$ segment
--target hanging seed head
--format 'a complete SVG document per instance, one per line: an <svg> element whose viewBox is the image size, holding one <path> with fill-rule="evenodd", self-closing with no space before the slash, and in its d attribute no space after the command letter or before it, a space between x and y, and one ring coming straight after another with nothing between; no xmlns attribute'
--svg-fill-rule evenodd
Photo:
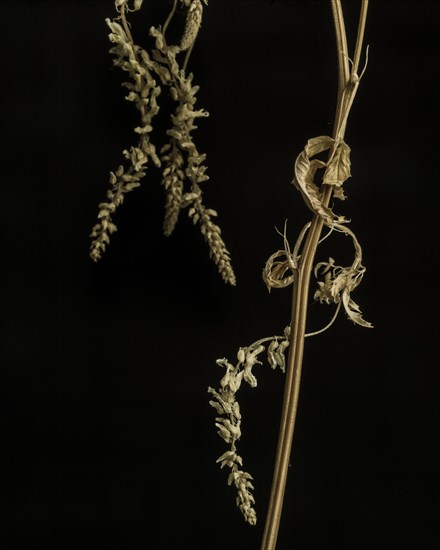
<svg viewBox="0 0 440 550"><path fill-rule="evenodd" d="M184 32L180 45L180 49L183 51L189 49L194 43L200 28L203 14L203 3L199 0L187 0L183 3L188 7L187 15Z"/></svg>

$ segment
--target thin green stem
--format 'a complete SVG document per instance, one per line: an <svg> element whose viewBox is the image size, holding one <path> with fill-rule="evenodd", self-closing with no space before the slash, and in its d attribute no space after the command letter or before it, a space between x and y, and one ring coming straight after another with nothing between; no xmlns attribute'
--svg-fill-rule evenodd
<svg viewBox="0 0 440 550"><path fill-rule="evenodd" d="M297 410L303 359L309 288L314 259L324 222L320 216L314 215L296 272L293 294L290 342L283 404L277 452L270 499L261 550L275 550L280 522L292 445ZM331 0L338 53L338 102L333 134L335 140L343 140L348 115L359 81L352 83L348 62L348 50L342 8L340 0ZM363 0L356 48L356 52L361 51L368 4L368 0ZM322 191L322 202L328 207L332 194L332 186L324 185Z"/></svg>

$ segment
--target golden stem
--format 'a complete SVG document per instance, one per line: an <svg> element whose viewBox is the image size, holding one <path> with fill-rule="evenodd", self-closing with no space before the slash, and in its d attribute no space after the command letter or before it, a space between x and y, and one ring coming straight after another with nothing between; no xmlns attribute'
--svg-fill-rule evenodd
<svg viewBox="0 0 440 550"><path fill-rule="evenodd" d="M177 6L177 0L174 0L173 6L163 26L162 32L164 40L165 45L166 43L166 41L165 37L167 29L175 13Z"/></svg>
<svg viewBox="0 0 440 550"><path fill-rule="evenodd" d="M314 259L324 222L320 216L314 215L296 272L293 295L290 343L279 437L271 493L261 550L275 550L278 536L295 424L298 402L303 358L309 286ZM348 50L342 8L340 0L331 0L338 53L338 101L333 136L335 140L343 140L348 115L359 82L353 82L355 63L351 75L348 63ZM358 31L355 60L358 66L361 51L368 4L368 0L362 0L362 7ZM332 195L332 186L324 185L322 191L322 201L327 207Z"/></svg>
<svg viewBox="0 0 440 550"><path fill-rule="evenodd" d="M194 44L194 42L193 42L186 52L184 61L182 67L183 72L186 73L187 67L189 60L190 57L193 50Z"/></svg>

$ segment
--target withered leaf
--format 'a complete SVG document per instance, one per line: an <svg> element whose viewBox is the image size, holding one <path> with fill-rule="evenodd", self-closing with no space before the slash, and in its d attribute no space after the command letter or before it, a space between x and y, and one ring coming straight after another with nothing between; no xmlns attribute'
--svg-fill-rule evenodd
<svg viewBox="0 0 440 550"><path fill-rule="evenodd" d="M321 191L314 181L317 170L321 168L326 168L325 175L331 165L331 172L336 169L332 164L336 155L334 155L329 165L321 160L310 158L316 155L331 148L335 143L334 139L328 136L317 136L319 137L309 139L304 149L298 156L295 163L295 176L293 182L296 188L300 191L307 206L315 213L321 217L326 225L332 227L336 223L344 223L345 217L336 217L331 209L323 203ZM348 157L348 172L349 170L349 148L344 144L341 150L342 152L339 156L345 172ZM339 193L339 198L342 198L343 194ZM337 170L342 172L342 166Z"/></svg>
<svg viewBox="0 0 440 550"><path fill-rule="evenodd" d="M338 145L334 154L328 164L323 177L323 183L340 187L351 175L350 166L351 166L350 157L350 147L344 142L338 143Z"/></svg>
<svg viewBox="0 0 440 550"><path fill-rule="evenodd" d="M288 286L293 282L295 277L293 273L286 276L287 272L292 270L289 261L286 250L279 250L271 255L266 264L262 276L270 293L271 288L284 288ZM276 260L281 257L284 257L284 260Z"/></svg>
<svg viewBox="0 0 440 550"><path fill-rule="evenodd" d="M373 328L373 325L369 322L364 320L360 309L358 305L351 299L349 290L346 288L342 294L342 299L345 311L350 319L355 323L361 326L368 328Z"/></svg>
<svg viewBox="0 0 440 550"><path fill-rule="evenodd" d="M334 139L328 136L320 136L313 138L309 139L304 150L306 154L309 158L315 156L321 152L328 150L331 148L335 141Z"/></svg>
<svg viewBox="0 0 440 550"><path fill-rule="evenodd" d="M324 205L322 201L321 194L317 186L314 182L314 178L316 171L320 168L325 167L325 163L319 160L311 160L307 154L306 149L298 155L295 164L295 176L293 182L295 186L301 193L306 204L312 211L320 216L328 226L332 226L335 220L334 215L330 208Z"/></svg>

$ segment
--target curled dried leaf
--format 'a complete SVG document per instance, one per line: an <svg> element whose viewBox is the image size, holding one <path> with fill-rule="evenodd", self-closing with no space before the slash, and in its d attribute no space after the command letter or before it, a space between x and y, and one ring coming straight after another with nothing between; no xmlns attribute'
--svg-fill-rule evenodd
<svg viewBox="0 0 440 550"><path fill-rule="evenodd" d="M271 288L285 288L294 282L295 276L292 270L292 259L286 250L279 250L271 255L267 261L263 270L263 279L270 293ZM290 271L292 275L285 276ZM282 260L278 260L278 258L285 258Z"/></svg>
<svg viewBox="0 0 440 550"><path fill-rule="evenodd" d="M339 187L351 176L350 147L345 142L341 141L337 146L332 157L329 161L323 177L323 183Z"/></svg>
<svg viewBox="0 0 440 550"><path fill-rule="evenodd" d="M317 159L312 159L312 157L334 146L335 140L327 136L319 136L308 141L304 149L298 156L295 163L295 175L293 180L293 184L301 193L306 204L313 212L321 217L327 226L332 227L337 223L342 224L346 220L341 216L336 217L331 209L322 202L322 194L318 186L314 180L318 169L328 167L326 163ZM334 175L336 168L336 160L332 166L330 175ZM345 153L341 154L345 163L346 160ZM341 148L344 152L347 149ZM333 162L334 155L331 160Z"/></svg>
<svg viewBox="0 0 440 550"><path fill-rule="evenodd" d="M311 210L322 218L325 224L331 227L335 221L334 215L330 208L323 204L321 192L318 187L314 182L315 174L318 169L325 166L324 162L317 160L310 160L305 151L303 151L298 156L295 163L295 176L293 182L295 186L301 193L306 204Z"/></svg>
<svg viewBox="0 0 440 550"><path fill-rule="evenodd" d="M279 250L270 256L263 270L263 279L270 293L270 288L285 288L294 282L296 270L298 266L298 261L300 257L299 252L302 242L306 233L310 226L310 223L306 224L301 231L292 252L286 235L287 229L287 222L286 220L283 235L277 230L279 234L283 236L284 244L284 250ZM281 261L276 260L284 256L285 259ZM285 276L290 269L291 275Z"/></svg>
<svg viewBox="0 0 440 550"><path fill-rule="evenodd" d="M342 299L344 308L348 316L354 323L367 328L373 328L373 325L369 322L363 319L361 310L358 305L351 299L349 289L345 289L342 295Z"/></svg>
<svg viewBox="0 0 440 550"><path fill-rule="evenodd" d="M336 141L329 136L324 135L309 139L304 149L305 152L308 158L313 157L320 153L330 149Z"/></svg>
<svg viewBox="0 0 440 550"><path fill-rule="evenodd" d="M359 306L351 299L351 293L361 282L366 270L362 263L362 250L358 241L353 232L344 226L338 226L338 229L346 234L351 236L355 250L355 257L351 266L347 267L343 267L336 265L335 261L332 257L326 262L321 262L316 265L315 270L315 277L320 272L325 275L324 280L318 282L318 289L313 296L321 302L339 304L341 301L348 316L353 322L367 328L372 328L371 324L363 319Z"/></svg>

